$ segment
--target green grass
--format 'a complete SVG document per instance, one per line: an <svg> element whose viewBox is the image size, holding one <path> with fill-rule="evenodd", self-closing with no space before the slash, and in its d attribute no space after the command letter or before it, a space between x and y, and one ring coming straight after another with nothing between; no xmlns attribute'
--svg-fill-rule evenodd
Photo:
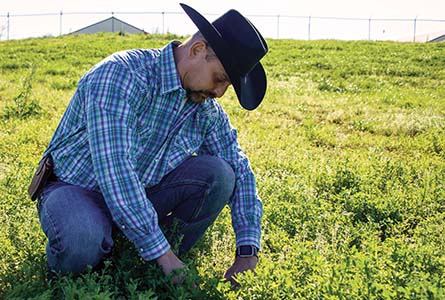
<svg viewBox="0 0 445 300"><path fill-rule="evenodd" d="M64 277L47 284L45 280L45 237L41 231L34 203L27 197L26 190L35 167L50 139L75 89L77 80L94 64L115 51L139 47L161 47L176 36L127 36L102 34L89 36L71 36L0 42L0 225L0 299L15 299L441 299L445 296L445 43L425 44L381 42L357 42L269 40L270 52L263 61L268 74L269 88L263 104L253 112L242 110L231 89L221 102L239 133L240 143L250 159L256 175L259 193L264 205L262 251L255 275L248 273L239 277L242 288L234 291L221 278L233 261L234 238L228 207L191 253L182 258L190 268L188 281L197 283L199 289L193 289L191 284L178 287L172 286L155 265L141 261L130 243L121 238L115 255L100 273L90 272L78 278Z"/></svg>

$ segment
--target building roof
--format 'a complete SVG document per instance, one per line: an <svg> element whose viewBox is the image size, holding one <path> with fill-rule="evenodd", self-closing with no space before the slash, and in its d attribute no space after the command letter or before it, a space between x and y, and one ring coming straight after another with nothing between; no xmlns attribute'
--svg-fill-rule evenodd
<svg viewBox="0 0 445 300"><path fill-rule="evenodd" d="M89 34L103 32L124 32L132 34L137 33L147 33L142 29L140 29L119 19L114 17L114 16L98 22L88 26L75 31L70 34Z"/></svg>
<svg viewBox="0 0 445 300"><path fill-rule="evenodd" d="M445 34L443 34L439 36L428 41L429 42L436 42L445 41Z"/></svg>
<svg viewBox="0 0 445 300"><path fill-rule="evenodd" d="M426 33L416 34L415 38L415 42L429 42L434 41L438 38L445 35L445 31L435 31L437 32L432 32ZM397 41L404 42L413 42L414 40L413 35L409 36L407 36L396 39Z"/></svg>

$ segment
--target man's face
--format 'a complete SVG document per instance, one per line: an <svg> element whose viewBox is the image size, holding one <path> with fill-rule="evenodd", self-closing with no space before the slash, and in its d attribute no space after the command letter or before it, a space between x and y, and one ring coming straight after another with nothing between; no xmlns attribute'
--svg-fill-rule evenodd
<svg viewBox="0 0 445 300"><path fill-rule="evenodd" d="M206 56L208 50L204 50L204 53L195 57L194 62L189 70L185 75L183 79L183 85L187 92L188 99L197 103L203 103L208 98L217 98L222 96L226 91L230 83L228 76L219 60L216 56L210 57Z"/></svg>

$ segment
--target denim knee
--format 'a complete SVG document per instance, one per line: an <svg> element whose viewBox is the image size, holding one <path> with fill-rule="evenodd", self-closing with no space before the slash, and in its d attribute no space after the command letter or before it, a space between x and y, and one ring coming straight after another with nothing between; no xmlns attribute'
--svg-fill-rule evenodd
<svg viewBox="0 0 445 300"><path fill-rule="evenodd" d="M77 274L85 270L88 265L94 267L102 260L103 256L111 252L113 244L111 233L111 224L101 212L100 209L95 209L83 196L86 194L79 190L79 187L69 186L65 186L57 189L50 193L43 203L40 212L40 220L43 229L48 238L48 242L46 250L47 254L48 266L51 270L58 272L65 273L71 272Z"/></svg>
<svg viewBox="0 0 445 300"><path fill-rule="evenodd" d="M78 230L72 230L68 233L66 231L62 243L56 246L49 241L47 247L48 266L54 271L64 273L70 273L78 274L84 271L89 266L94 267L99 264L105 255L111 252L112 243L109 242L102 232L89 228L84 228L79 226Z"/></svg>
<svg viewBox="0 0 445 300"><path fill-rule="evenodd" d="M227 204L234 190L235 184L235 174L231 166L224 160L220 158L213 156L209 156L205 155L207 156L202 156L202 163L206 165L208 171L209 181L209 189L208 193L211 194L212 200L219 202L221 210L225 204Z"/></svg>

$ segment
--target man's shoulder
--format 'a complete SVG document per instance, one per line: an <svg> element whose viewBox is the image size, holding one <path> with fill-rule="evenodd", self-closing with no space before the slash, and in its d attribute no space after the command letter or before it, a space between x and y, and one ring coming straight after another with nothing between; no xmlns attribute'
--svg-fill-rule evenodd
<svg viewBox="0 0 445 300"><path fill-rule="evenodd" d="M105 58L94 66L90 71L94 71L98 69L108 68L114 66L121 68L126 69L131 72L142 68L146 68L153 64L156 59L160 53L160 49L130 49L128 50L123 50L112 54Z"/></svg>
<svg viewBox="0 0 445 300"><path fill-rule="evenodd" d="M160 49L132 49L128 50L125 50L117 52L108 57L106 61L114 62L128 67L130 69L137 69L141 67L151 63L160 55L161 51Z"/></svg>
<svg viewBox="0 0 445 300"><path fill-rule="evenodd" d="M117 52L114 53L102 60L89 70L81 80L82 83L86 79L88 79L90 83L95 82L101 82L105 79L107 81L109 76L114 77L118 76L127 81L135 80L145 84L149 77L153 77L153 72L157 73L154 67L153 67L160 52L160 49L131 49Z"/></svg>

